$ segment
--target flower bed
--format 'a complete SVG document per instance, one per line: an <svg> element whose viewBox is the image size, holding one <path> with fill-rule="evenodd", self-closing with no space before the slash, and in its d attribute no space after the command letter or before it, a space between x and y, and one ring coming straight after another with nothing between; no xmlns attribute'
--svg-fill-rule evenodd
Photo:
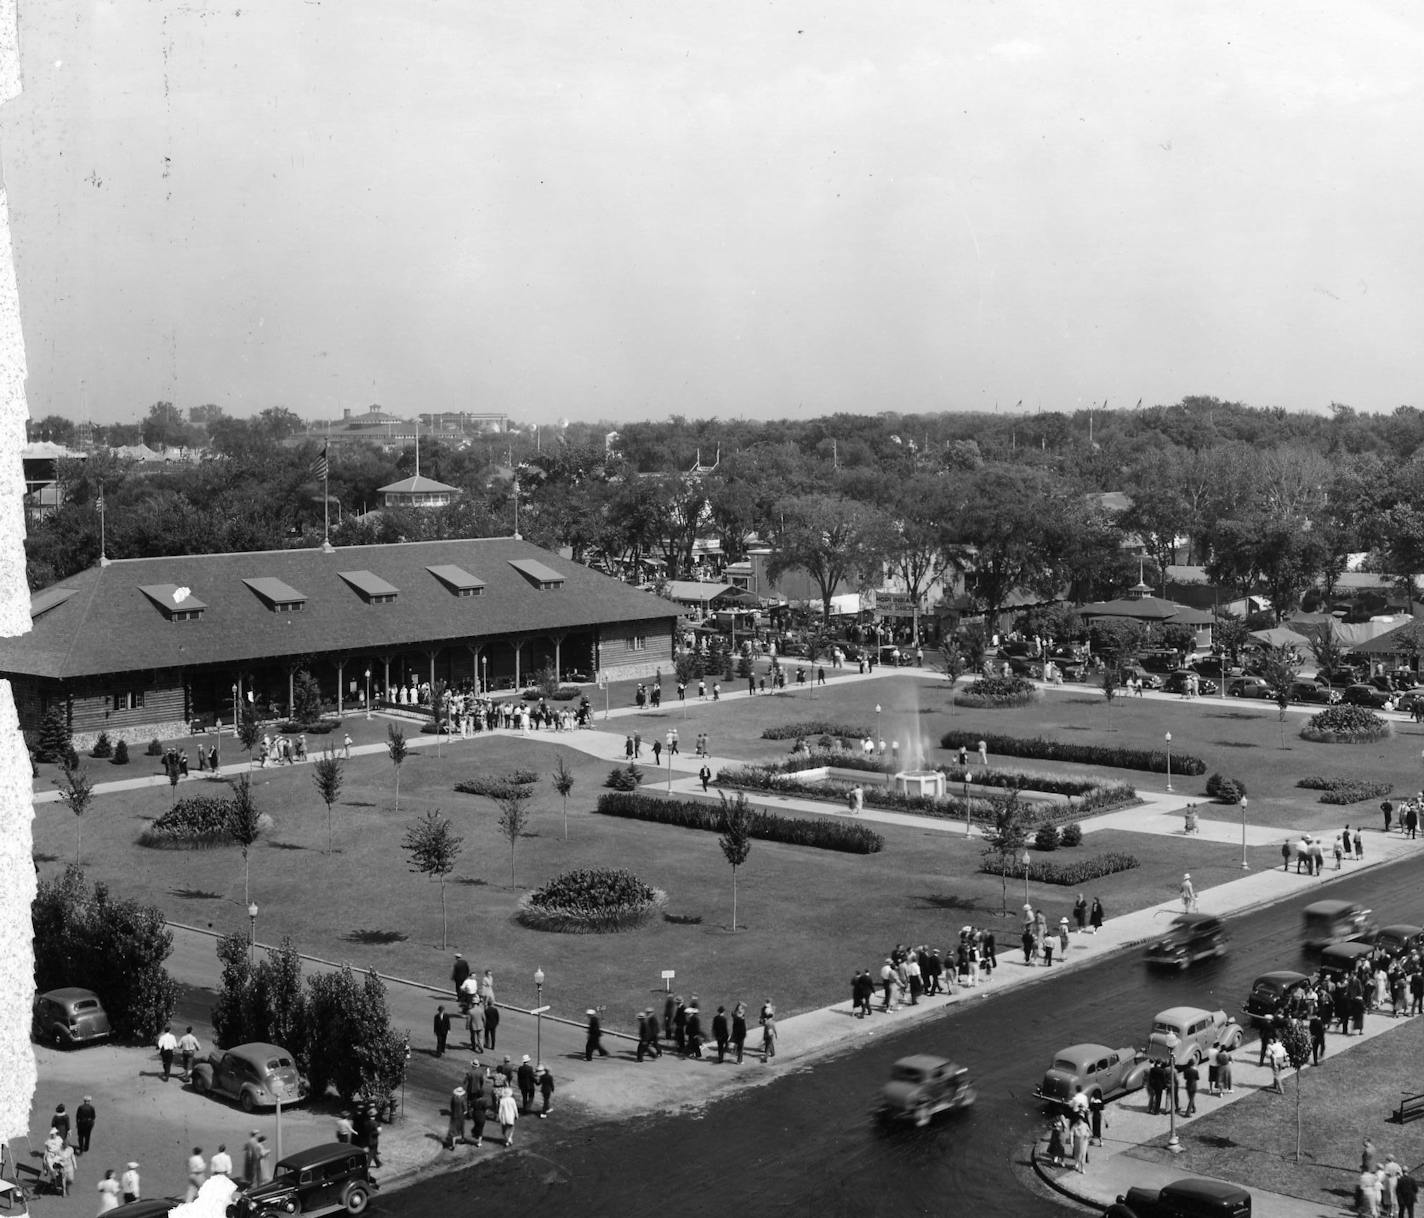
<svg viewBox="0 0 1424 1218"><path fill-rule="evenodd" d="M1083 860L1062 864L1041 859L1031 862L1031 878L1035 881L1067 887L1077 887L1116 873L1137 868L1141 865L1135 856L1115 852L1092 856ZM1000 877L1003 873L1003 864L998 851L985 851L981 856L978 870L982 873ZM1010 865L1007 875L1022 877L1024 870L1022 864L1014 860Z"/></svg>
<svg viewBox="0 0 1424 1218"><path fill-rule="evenodd" d="M666 893L647 885L631 872L622 869L584 868L562 873L537 890L524 896L519 903L517 918L521 923L534 929L559 933L609 933L637 928L666 904Z"/></svg>
<svg viewBox="0 0 1424 1218"><path fill-rule="evenodd" d="M499 798L508 787L530 785L539 781L541 776L538 772L526 770L516 770L498 774L481 775L474 778L456 783L454 789L460 793L495 798Z"/></svg>
<svg viewBox="0 0 1424 1218"><path fill-rule="evenodd" d="M964 747L973 753L982 739L991 755L1024 757L1166 773L1168 764L1165 751L1053 741L1040 737L1017 737L970 730L951 730L940 739L941 747L954 750ZM1206 765L1199 757L1174 751L1170 757L1171 773L1196 777L1206 772Z"/></svg>
<svg viewBox="0 0 1424 1218"><path fill-rule="evenodd" d="M783 816L763 810L751 810L749 816L749 835L755 839L861 854L878 853L884 845L881 836L859 825L844 824L838 821ZM612 793L599 797L595 811L601 814L721 833L723 817L721 806L629 793Z"/></svg>
<svg viewBox="0 0 1424 1218"><path fill-rule="evenodd" d="M861 725L848 725L825 721L810 721L801 723L776 725L763 729L762 738L769 740L782 740L825 736L859 740L871 735L871 729Z"/></svg>
<svg viewBox="0 0 1424 1218"><path fill-rule="evenodd" d="M196 795L179 800L140 834L137 842L142 846L159 849L201 849L233 844L229 824L234 800L206 795ZM271 818L264 814L258 819L264 830L271 827Z"/></svg>
<svg viewBox="0 0 1424 1218"><path fill-rule="evenodd" d="M1025 677L1015 676L1005 676L979 678L963 690L954 694L953 701L956 706L978 709L1012 708L1028 705L1040 697L1037 687Z"/></svg>
<svg viewBox="0 0 1424 1218"><path fill-rule="evenodd" d="M1305 740L1321 743L1366 743L1380 740L1392 736L1392 725L1368 708L1351 705L1338 705L1329 708L1313 716L1302 729L1300 734Z"/></svg>
<svg viewBox="0 0 1424 1218"><path fill-rule="evenodd" d="M1374 782L1338 777L1308 776L1299 780L1296 785L1301 788L1318 790L1322 792L1318 801L1326 804L1345 805L1388 797L1394 784L1386 782Z"/></svg>

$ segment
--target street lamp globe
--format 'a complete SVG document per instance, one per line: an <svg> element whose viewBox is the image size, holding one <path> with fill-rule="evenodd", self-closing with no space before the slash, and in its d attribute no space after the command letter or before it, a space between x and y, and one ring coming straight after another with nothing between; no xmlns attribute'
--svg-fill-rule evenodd
<svg viewBox="0 0 1424 1218"><path fill-rule="evenodd" d="M545 975L541 967L535 971L534 980L537 987L542 987L545 979Z"/></svg>

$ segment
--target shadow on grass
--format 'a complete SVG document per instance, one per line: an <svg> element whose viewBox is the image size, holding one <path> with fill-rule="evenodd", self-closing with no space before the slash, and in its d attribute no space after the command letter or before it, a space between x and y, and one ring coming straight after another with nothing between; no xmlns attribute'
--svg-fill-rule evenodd
<svg viewBox="0 0 1424 1218"><path fill-rule="evenodd" d="M487 886L488 881L482 878L469 876L456 876L451 878L450 883L468 886Z"/></svg>
<svg viewBox="0 0 1424 1218"><path fill-rule="evenodd" d="M267 843L270 848L289 851L305 851L309 847L296 843L285 842L279 841L270 841Z"/></svg>
<svg viewBox="0 0 1424 1218"><path fill-rule="evenodd" d="M1217 747L1243 749L1250 749L1258 747L1254 742L1219 740L1213 740L1212 744Z"/></svg>
<svg viewBox="0 0 1424 1218"><path fill-rule="evenodd" d="M169 889L169 894L180 899L193 900L217 900L222 898L222 894L214 891L190 888L175 889Z"/></svg>
<svg viewBox="0 0 1424 1218"><path fill-rule="evenodd" d="M920 909L952 910L992 917L1006 916L1001 913L998 900L991 900L968 898L955 894L931 894L920 897Z"/></svg>
<svg viewBox="0 0 1424 1218"><path fill-rule="evenodd" d="M373 801L365 801L349 800L343 802L342 806L357 808L365 808L379 806Z"/></svg>
<svg viewBox="0 0 1424 1218"><path fill-rule="evenodd" d="M387 930L360 929L349 933L343 936L344 941L364 945L386 945L406 941L408 936L400 932Z"/></svg>
<svg viewBox="0 0 1424 1218"><path fill-rule="evenodd" d="M664 912L663 917L664 921L676 925L699 925L704 921L701 915L689 915L676 914Z"/></svg>
<svg viewBox="0 0 1424 1218"><path fill-rule="evenodd" d="M1262 717L1256 713L1236 711L1208 711L1205 717L1221 719L1255 721Z"/></svg>
<svg viewBox="0 0 1424 1218"><path fill-rule="evenodd" d="M59 856L54 854L43 852L35 852L32 857L37 863L48 863L59 861Z"/></svg>

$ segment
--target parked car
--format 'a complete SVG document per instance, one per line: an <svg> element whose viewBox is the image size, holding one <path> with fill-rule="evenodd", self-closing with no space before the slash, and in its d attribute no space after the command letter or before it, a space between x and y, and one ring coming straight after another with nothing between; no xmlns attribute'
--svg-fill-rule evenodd
<svg viewBox="0 0 1424 1218"><path fill-rule="evenodd" d="M1295 971L1282 970L1268 973L1256 978L1242 1009L1254 1025L1259 1026L1276 1017L1285 1009L1295 995L1309 988L1311 980L1305 975Z"/></svg>
<svg viewBox="0 0 1424 1218"><path fill-rule="evenodd" d="M1291 683L1288 693L1289 700L1293 702L1318 703L1334 703L1340 701L1340 692L1326 683L1309 679L1299 679Z"/></svg>
<svg viewBox="0 0 1424 1218"><path fill-rule="evenodd" d="M1136 680L1140 681L1144 689L1158 690L1162 688L1162 677L1137 664L1128 664L1121 667L1118 678L1119 682L1125 685L1131 680Z"/></svg>
<svg viewBox="0 0 1424 1218"><path fill-rule="evenodd" d="M882 1088L878 1106L879 1115L887 1119L912 1121L919 1126L925 1126L936 1113L964 1108L972 1104L977 1096L966 1068L948 1059L922 1054L898 1059L892 1068L890 1079Z"/></svg>
<svg viewBox="0 0 1424 1218"><path fill-rule="evenodd" d="M1165 678L1163 687L1166 692L1177 693L1186 692L1186 683L1190 680L1196 681L1196 693L1205 696L1215 695L1218 691L1217 682L1200 674L1195 670L1188 668L1174 671Z"/></svg>
<svg viewBox="0 0 1424 1218"><path fill-rule="evenodd" d="M110 1020L98 996L91 990L75 987L65 987L36 995L32 1011L32 1029L36 1040L63 1048L93 1043L107 1039L111 1034Z"/></svg>
<svg viewBox="0 0 1424 1218"><path fill-rule="evenodd" d="M1178 1066L1190 1061L1198 1063L1204 1060L1212 1049L1219 1045L1233 1051L1244 1041L1244 1029L1222 1009L1213 1011L1191 1006L1178 1006L1160 1012L1154 1019L1149 1037L1148 1055L1156 1057L1166 1057L1169 1037L1175 1037L1177 1042L1173 1055Z"/></svg>
<svg viewBox="0 0 1424 1218"><path fill-rule="evenodd" d="M1330 944L1320 952L1319 971L1322 978L1333 980L1354 976L1360 966L1360 961L1369 959L1373 954L1375 949L1372 943L1360 941L1347 941Z"/></svg>
<svg viewBox="0 0 1424 1218"><path fill-rule="evenodd" d="M1232 697L1269 699L1274 696L1273 692L1267 682L1258 676L1244 675L1232 678L1228 681L1226 693Z"/></svg>
<svg viewBox="0 0 1424 1218"><path fill-rule="evenodd" d="M1414 950L1424 948L1424 928L1411 924L1393 924L1380 929L1374 940L1374 945L1387 951L1393 955L1404 954Z"/></svg>
<svg viewBox="0 0 1424 1218"><path fill-rule="evenodd" d="M1174 1182L1159 1189L1131 1188L1106 1210L1104 1218L1250 1218L1252 1211L1252 1198L1248 1191L1237 1186L1214 1180L1188 1178Z"/></svg>
<svg viewBox="0 0 1424 1218"><path fill-rule="evenodd" d="M1350 941L1373 941L1378 927L1370 910L1348 900L1330 899L1311 903L1303 911L1305 947L1309 950L1320 950L1335 943Z"/></svg>
<svg viewBox="0 0 1424 1218"><path fill-rule="evenodd" d="M1317 680L1325 682L1333 687L1342 688L1358 683L1360 679L1360 670L1349 666L1343 666L1332 669L1322 669L1317 674Z"/></svg>
<svg viewBox="0 0 1424 1218"><path fill-rule="evenodd" d="M1416 689L1399 694L1395 702L1395 710L1412 715L1415 711L1416 704L1424 701L1424 691Z"/></svg>
<svg viewBox="0 0 1424 1218"><path fill-rule="evenodd" d="M1008 663L1013 674L1034 679L1041 679L1043 675L1043 661L1033 657L1016 655L1006 655L1001 653L996 665L1001 671L1003 663Z"/></svg>
<svg viewBox="0 0 1424 1218"><path fill-rule="evenodd" d="M1105 1101L1141 1088L1145 1085L1151 1063L1143 1053L1129 1048L1113 1049L1095 1042L1068 1046L1058 1052L1034 1094L1048 1103L1067 1105L1080 1086L1090 1100L1095 1093Z"/></svg>
<svg viewBox="0 0 1424 1218"><path fill-rule="evenodd" d="M337 1142L323 1144L288 1155L276 1163L272 1180L240 1190L226 1211L231 1218L273 1218L277 1215L323 1215L343 1211L350 1214L362 1214L367 1208L371 1195L380 1186L370 1173L368 1150L355 1144Z"/></svg>
<svg viewBox="0 0 1424 1218"><path fill-rule="evenodd" d="M253 1042L210 1054L207 1060L197 1064L192 1071L192 1087L201 1093L222 1095L236 1100L244 1111L251 1112L260 1107L274 1107L278 1102L289 1104L305 1098L309 1090L308 1081L298 1070L291 1056L284 1048L270 1043Z"/></svg>
<svg viewBox="0 0 1424 1218"><path fill-rule="evenodd" d="M143 1198L120 1206L107 1212L115 1218L167 1218L173 1208L183 1203L183 1197Z"/></svg>
<svg viewBox="0 0 1424 1218"><path fill-rule="evenodd" d="M1197 960L1223 956L1226 950L1227 938L1222 920L1212 915L1197 913L1186 913L1176 917L1165 935L1148 946L1145 959L1149 964L1169 966L1184 969Z"/></svg>
<svg viewBox="0 0 1424 1218"><path fill-rule="evenodd" d="M1345 704L1361 706L1376 709L1380 709L1393 700L1391 695L1383 692L1368 684L1359 683L1347 686L1342 692L1342 700Z"/></svg>

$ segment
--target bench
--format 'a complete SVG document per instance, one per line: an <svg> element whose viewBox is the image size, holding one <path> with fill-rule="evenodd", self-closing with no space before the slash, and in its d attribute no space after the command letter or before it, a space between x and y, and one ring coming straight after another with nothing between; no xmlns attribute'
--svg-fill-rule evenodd
<svg viewBox="0 0 1424 1218"><path fill-rule="evenodd" d="M1416 1117L1424 1116L1424 1093L1416 1094L1403 1093L1402 1098L1393 1115L1394 1122L1403 1125Z"/></svg>

